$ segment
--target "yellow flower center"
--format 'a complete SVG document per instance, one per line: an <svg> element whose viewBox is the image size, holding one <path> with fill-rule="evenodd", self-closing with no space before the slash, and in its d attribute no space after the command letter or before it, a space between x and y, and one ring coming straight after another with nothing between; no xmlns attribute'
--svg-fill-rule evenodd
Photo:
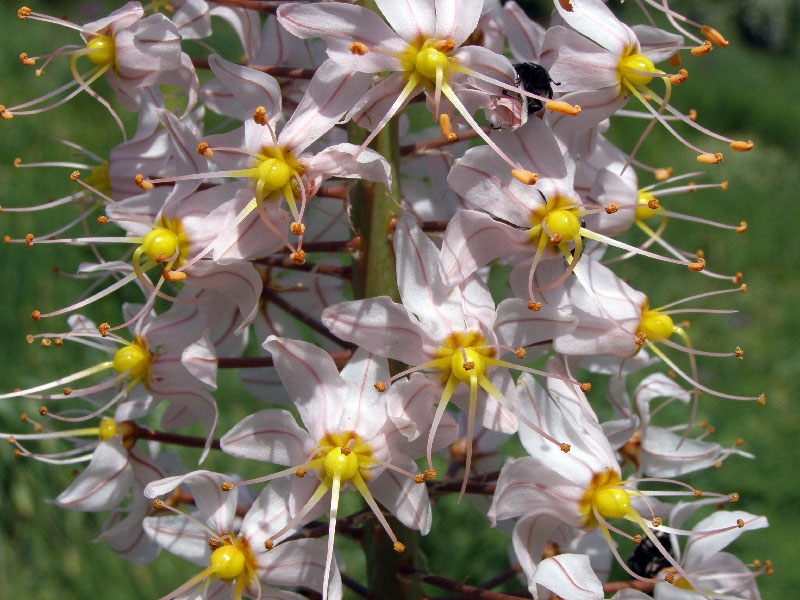
<svg viewBox="0 0 800 600"><path fill-rule="evenodd" d="M352 479L357 472L365 481L369 479L369 466L373 464L371 447L365 443L362 437L352 431L344 431L342 432L329 433L319 440L318 445L321 449L309 465L313 467L320 467L323 479L328 478L333 479L337 477L343 482Z"/></svg>
<svg viewBox="0 0 800 600"><path fill-rule="evenodd" d="M626 54L621 59L618 66L618 74L621 90L625 91L626 83L634 87L644 86L651 82L654 76L641 73L643 72L650 73L657 72L653 62L648 58L640 53L636 53L634 48L629 48Z"/></svg>
<svg viewBox="0 0 800 600"><path fill-rule="evenodd" d="M667 339L671 336L675 328L674 323L670 316L662 313L657 310L647 309L647 305L645 305L638 331L645 334L650 340Z"/></svg>
<svg viewBox="0 0 800 600"><path fill-rule="evenodd" d="M234 579L240 576L246 570L246 560L245 553L233 545L228 544L218 547L212 554L210 560L210 566L217 577L228 580Z"/></svg>
<svg viewBox="0 0 800 600"><path fill-rule="evenodd" d="M559 196L547 200L546 204L538 206L531 212L530 221L532 227L529 231L530 242L538 245L542 234L547 235L544 231L543 224L554 237L561 233L561 241L566 242L575 240L580 234L580 221L578 217L582 214L572 201L566 198Z"/></svg>
<svg viewBox="0 0 800 600"><path fill-rule="evenodd" d="M86 56L92 63L99 66L103 66L115 63L115 44L112 37L104 35L97 35L90 40L85 47L87 51Z"/></svg>
<svg viewBox="0 0 800 600"><path fill-rule="evenodd" d="M112 362L114 370L118 373L122 373L128 370L131 378L146 378L149 372L152 356L148 350L145 342L138 336L134 336L134 343L121 347L115 354Z"/></svg>
<svg viewBox="0 0 800 600"><path fill-rule="evenodd" d="M416 77L427 89L432 89L435 85L437 70L442 70L442 79L444 83L448 82L450 68L456 66L456 60L448 55L453 48L452 40L438 40L430 39L424 40L420 39L409 45L405 51L399 56L406 80Z"/></svg>
<svg viewBox="0 0 800 600"><path fill-rule="evenodd" d="M118 431L114 419L110 417L103 417L100 422L98 435L101 440L105 441L118 434Z"/></svg>
<svg viewBox="0 0 800 600"><path fill-rule="evenodd" d="M478 332L473 331L469 332L453 332L444 340L443 345L433 354L437 358L450 358L449 364L440 366L442 382L446 382L452 373L460 381L470 384L471 377L475 376L479 377L483 375L486 369L485 358L493 358L495 354L493 348L485 348L485 338Z"/></svg>
<svg viewBox="0 0 800 600"><path fill-rule="evenodd" d="M179 219L175 218L171 220L165 217L160 217L156 227L144 236L141 246L144 254L152 260L168 259L178 254L172 267L178 267L187 261L189 250L189 239Z"/></svg>
<svg viewBox="0 0 800 600"><path fill-rule="evenodd" d="M584 525L587 529L596 527L598 523L594 513L595 509L603 519L622 518L630 511L630 494L620 487L620 478L617 472L606 469L603 473L595 473L588 488L583 494L579 504L579 510L584 520Z"/></svg>

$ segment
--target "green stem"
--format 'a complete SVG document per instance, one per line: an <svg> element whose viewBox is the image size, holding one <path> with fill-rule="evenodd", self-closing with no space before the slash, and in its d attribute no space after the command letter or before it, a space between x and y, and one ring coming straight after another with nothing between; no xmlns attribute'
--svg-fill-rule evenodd
<svg viewBox="0 0 800 600"><path fill-rule="evenodd" d="M392 186L364 181L358 183L351 192L351 220L362 243L356 255L353 283L354 294L357 299L387 295L399 302L394 252L392 242L393 220L400 215L400 161L397 126L397 120L393 119L376 137L371 146L391 164L393 177ZM366 138L365 130L351 124L349 131L351 142L359 144Z"/></svg>

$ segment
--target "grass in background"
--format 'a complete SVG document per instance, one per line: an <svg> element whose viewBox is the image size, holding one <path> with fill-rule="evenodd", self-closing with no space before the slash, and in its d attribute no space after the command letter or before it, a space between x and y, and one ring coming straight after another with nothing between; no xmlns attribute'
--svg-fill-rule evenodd
<svg viewBox="0 0 800 600"><path fill-rule="evenodd" d="M796 406L800 283L795 273L800 255L796 195L800 185L800 163L794 150L800 127L798 62L794 54L778 55L746 46L731 27L723 28L733 45L700 59L686 58L689 80L674 91L673 104L681 109L697 108L701 124L726 134L757 142L750 154L725 153L725 160L696 181L730 181L728 191L709 190L665 201L673 209L728 222L749 221L749 230L744 236L675 221L667 228L667 239L686 249L704 248L710 269L726 272L742 271L750 290L706 305L740 309L737 315L703 315L692 319L690 334L698 348L725 351L739 345L745 350L744 361L700 358L701 378L710 387L735 393L767 393L766 407L703 396L699 415L717 428L713 439L727 446L738 436L745 439L743 448L758 455L755 461L734 457L720 469L685 478L706 490L741 492L740 509L770 517L770 529L744 534L733 548L743 560L773 558L777 573L758 582L764 598L792 598L799 585L796 507L799 491L794 442L800 414ZM12 460L10 448L0 455L0 578L9 596L37 599L90 597L101 591L120 599L159 598L197 571L195 567L165 552L148 568L122 562L103 545L88 541L99 531L105 516L64 511L46 502L70 484L73 469ZM70 302L81 292L81 283L52 275L54 265L69 273L90 256L75 248L11 246L0 247L0 329L3 333L0 391L44 381L98 361L95 352L24 344L25 333L66 330L65 318L31 323L32 309L51 310ZM113 122L87 95L52 113L0 122L0 205L11 206L31 204L73 192L67 169L15 170L11 160L67 160L69 153L45 136L68 138L104 156L120 139ZM482 515L467 501L457 505L448 498L436 508L433 533L422 542L431 571L477 584L501 571L508 562L501 531L489 531ZM74 41L74 34L50 25L9 19L4 30L4 60L0 62L0 101L8 105L40 95L68 77L65 61L54 62L40 79L14 59L21 50L33 53ZM692 293L721 287L719 283L674 266L637 258L619 266L619 271L658 305ZM644 162L675 167L676 172L697 169L693 155L657 127L638 156ZM221 433L260 403L241 400L249 397L232 373L224 373L217 397L222 415ZM27 215L0 214L0 233L17 237L55 227L65 211ZM36 414L36 401L13 400L0 403L0 430L22 431L18 413ZM630 148L646 122L614 119L612 135L621 148ZM84 311L96 321L118 322L118 298L139 299L130 291ZM214 452L204 467L224 471L250 467ZM47 13L62 14L71 3L38 7ZM604 404L602 388L590 394L596 406ZM84 21L97 16L69 12L72 19ZM191 452L184 464L192 466Z"/></svg>

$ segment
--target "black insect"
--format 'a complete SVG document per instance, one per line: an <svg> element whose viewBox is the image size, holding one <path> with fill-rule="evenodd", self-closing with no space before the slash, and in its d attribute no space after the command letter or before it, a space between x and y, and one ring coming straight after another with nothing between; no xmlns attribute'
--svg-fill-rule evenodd
<svg viewBox="0 0 800 600"><path fill-rule="evenodd" d="M560 85L560 83L554 82L545 68L538 64L531 62L518 63L513 65L516 73L515 80L517 87L531 93L553 99L553 90L551 84ZM527 108L527 113L532 114L543 109L544 105L542 100L530 98L526 96L520 95L520 99L523 104L523 109Z"/></svg>
<svg viewBox="0 0 800 600"><path fill-rule="evenodd" d="M647 536L635 548L632 554L627 561L628 566L635 574L648 578L653 578L664 568L671 566L668 560ZM668 552L671 551L671 544L669 535L663 532L656 531L654 534Z"/></svg>

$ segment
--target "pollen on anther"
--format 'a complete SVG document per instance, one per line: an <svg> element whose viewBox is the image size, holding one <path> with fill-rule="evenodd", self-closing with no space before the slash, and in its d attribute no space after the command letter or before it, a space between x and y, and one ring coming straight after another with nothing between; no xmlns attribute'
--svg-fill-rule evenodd
<svg viewBox="0 0 800 600"><path fill-rule="evenodd" d="M350 52L356 55L363 56L369 52L369 48L365 44L356 41L352 43L349 47Z"/></svg>
<svg viewBox="0 0 800 600"><path fill-rule="evenodd" d="M743 350L741 349L742 348L738 346L735 348L734 355L735 357L741 359L743 358Z"/></svg>
<svg viewBox="0 0 800 600"><path fill-rule="evenodd" d="M215 538L209 538L208 543L209 547L213 550L220 546L221 544L220 540L219 540Z"/></svg>
<svg viewBox="0 0 800 600"><path fill-rule="evenodd" d="M0 105L0 118L7 120L11 120L13 118L13 114L7 110L7 109L4 105Z"/></svg>
<svg viewBox="0 0 800 600"><path fill-rule="evenodd" d="M689 270L693 272L698 272L702 271L705 267L706 263L705 259L699 256L697 262L692 262L687 265Z"/></svg>
<svg viewBox="0 0 800 600"><path fill-rule="evenodd" d="M155 510L161 510L164 508L165 504L163 500L157 498L153 500L153 506Z"/></svg>
<svg viewBox="0 0 800 600"><path fill-rule="evenodd" d="M297 236L302 235L305 231L305 225L301 223L295 222L290 223L290 230L292 234Z"/></svg>
<svg viewBox="0 0 800 600"><path fill-rule="evenodd" d="M560 450L565 453L568 453L571 449L571 448L570 444L562 442L560 445Z"/></svg>
<svg viewBox="0 0 800 600"><path fill-rule="evenodd" d="M437 475L437 471L430 469L423 471L423 473L426 479L436 479Z"/></svg>
<svg viewBox="0 0 800 600"><path fill-rule="evenodd" d="M689 120L694 121L698 120L697 119L698 114L696 109L690 109L687 116L688 116Z"/></svg>
<svg viewBox="0 0 800 600"><path fill-rule="evenodd" d="M8 235L4 235L3 240L5 244L10 244L11 242L11 237Z"/></svg>
<svg viewBox="0 0 800 600"><path fill-rule="evenodd" d="M22 64L27 66L31 66L35 64L35 60L31 58L29 58L27 53L24 52L20 53L19 58Z"/></svg>
<svg viewBox="0 0 800 600"><path fill-rule="evenodd" d="M21 457L21 451L17 448L16 447L13 451L13 456L16 460L17 459Z"/></svg>
<svg viewBox="0 0 800 600"><path fill-rule="evenodd" d="M226 482L228 481L221 483L221 490L224 491L230 491L232 490L234 486L232 482Z"/></svg>
<svg viewBox="0 0 800 600"><path fill-rule="evenodd" d="M729 495L729 500L731 503L735 503L739 501L740 497L739 493L735 492Z"/></svg>
<svg viewBox="0 0 800 600"><path fill-rule="evenodd" d="M42 416L46 416L48 412L48 410L46 406L41 406L38 410L39 414Z"/></svg>
<svg viewBox="0 0 800 600"><path fill-rule="evenodd" d="M759 397L757 401L757 402L760 406L764 406L766 403L766 399L765 394L762 393Z"/></svg>
<svg viewBox="0 0 800 600"><path fill-rule="evenodd" d="M101 225L103 225L107 223L108 221L108 217L104 215L99 215L97 218L97 223Z"/></svg>
<svg viewBox="0 0 800 600"><path fill-rule="evenodd" d="M472 361L468 361L463 363L463 368L465 371L469 371L475 368L475 363Z"/></svg>
<svg viewBox="0 0 800 600"><path fill-rule="evenodd" d="M139 173L134 177L134 183L143 190L147 191L153 188L153 184L146 180L143 174Z"/></svg>
<svg viewBox="0 0 800 600"><path fill-rule="evenodd" d="M745 524L744 520L742 519L737 519L737 525L739 528L743 528Z"/></svg>
<svg viewBox="0 0 800 600"><path fill-rule="evenodd" d="M671 573L667 573L665 576L665 579L668 583L673 584L674 584L675 580L675 575Z"/></svg>
<svg viewBox="0 0 800 600"><path fill-rule="evenodd" d="M274 549L274 542L269 538L264 542L264 546L267 551Z"/></svg>
<svg viewBox="0 0 800 600"><path fill-rule="evenodd" d="M199 143L196 149L197 153L207 158L211 158L214 152L209 149L209 144L203 141Z"/></svg>
<svg viewBox="0 0 800 600"><path fill-rule="evenodd" d="M657 168L654 174L657 181L662 181L672 176L673 170L671 166L666 168Z"/></svg>
<svg viewBox="0 0 800 600"><path fill-rule="evenodd" d="M70 180L74 182L78 180L80 176L80 172L76 170L70 173Z"/></svg>
<svg viewBox="0 0 800 600"><path fill-rule="evenodd" d="M638 346L642 346L644 343L646 339L646 334L642 332L637 332L634 336L634 343Z"/></svg>
<svg viewBox="0 0 800 600"><path fill-rule="evenodd" d="M374 388L379 392L381 393L386 391L386 385L382 382L379 381L374 384Z"/></svg>
<svg viewBox="0 0 800 600"><path fill-rule="evenodd" d="M740 226L736 228L737 233L744 233L747 229L748 225L747 221L740 221Z"/></svg>
<svg viewBox="0 0 800 600"><path fill-rule="evenodd" d="M41 314L39 310L37 309L38 310L34 310L31 314L32 320L35 322L39 321L41 317Z"/></svg>
<svg viewBox="0 0 800 600"><path fill-rule="evenodd" d="M48 338L43 338L41 341L41 346L45 348L49 348L52 344L52 341Z"/></svg>
<svg viewBox="0 0 800 600"><path fill-rule="evenodd" d="M69 396L72 392L74 390L68 386L63 389L63 393L65 396Z"/></svg>
<svg viewBox="0 0 800 600"><path fill-rule="evenodd" d="M637 534L633 536L632 540L635 545L637 545L641 543L643 539L643 538L641 534Z"/></svg>
<svg viewBox="0 0 800 600"><path fill-rule="evenodd" d="M580 384L580 387L581 391L585 392L589 392L592 388L592 384L589 382L584 382Z"/></svg>
<svg viewBox="0 0 800 600"><path fill-rule="evenodd" d="M521 347L517 349L515 353L516 357L520 359L524 359L526 355L526 350Z"/></svg>
<svg viewBox="0 0 800 600"><path fill-rule="evenodd" d="M670 84L677 85L685 82L688 77L688 71L685 69L680 69L678 74L674 75L669 78Z"/></svg>
<svg viewBox="0 0 800 600"><path fill-rule="evenodd" d="M649 200L647 205L649 209L654 210L658 209L660 206L660 204L658 200L654 198L653 198Z"/></svg>
<svg viewBox="0 0 800 600"><path fill-rule="evenodd" d="M175 271L167 269L162 270L162 276L168 281L177 282L185 280L187 278L187 274L183 271Z"/></svg>
<svg viewBox="0 0 800 600"><path fill-rule="evenodd" d="M655 517L652 521L653 528L654 527L659 527L663 524L663 520L659 517Z"/></svg>
<svg viewBox="0 0 800 600"><path fill-rule="evenodd" d="M695 489L694 491L694 495L697 499L698 498L702 497L702 491L698 489Z"/></svg>
<svg viewBox="0 0 800 600"><path fill-rule="evenodd" d="M254 109L253 116L254 123L264 126L268 124L266 109L264 106L259 106Z"/></svg>
<svg viewBox="0 0 800 600"><path fill-rule="evenodd" d="M25 237L25 243L26 247L31 248L34 244L34 236L32 233L28 233Z"/></svg>
<svg viewBox="0 0 800 600"><path fill-rule="evenodd" d="M612 214L616 213L619 209L619 205L616 203L611 203L605 207L605 212L608 214Z"/></svg>
<svg viewBox="0 0 800 600"><path fill-rule="evenodd" d="M708 54L712 50L712 46L711 41L705 40L702 46L695 47L690 50L691 53L696 56L700 56Z"/></svg>
<svg viewBox="0 0 800 600"><path fill-rule="evenodd" d="M527 305L528 310L534 311L538 311L541 310L542 304L539 302L530 301Z"/></svg>
<svg viewBox="0 0 800 600"><path fill-rule="evenodd" d="M398 553L402 553L405 549L405 545L400 542L395 542L393 546L394 551Z"/></svg>
<svg viewBox="0 0 800 600"><path fill-rule="evenodd" d="M23 20L29 16L31 12L30 8L26 6L23 6L18 9L17 13L18 19Z"/></svg>
<svg viewBox="0 0 800 600"><path fill-rule="evenodd" d="M304 467L298 467L298 468L295 473L296 477L301 478L302 478L306 475L307 471L308 470Z"/></svg>
<svg viewBox="0 0 800 600"><path fill-rule="evenodd" d="M301 265L305 264L305 258L306 254L304 250L298 250L290 254L290 260L296 264Z"/></svg>
<svg viewBox="0 0 800 600"><path fill-rule="evenodd" d="M424 474L419 474L415 476L414 477L414 482L417 484L421 484L425 482L426 478Z"/></svg>

